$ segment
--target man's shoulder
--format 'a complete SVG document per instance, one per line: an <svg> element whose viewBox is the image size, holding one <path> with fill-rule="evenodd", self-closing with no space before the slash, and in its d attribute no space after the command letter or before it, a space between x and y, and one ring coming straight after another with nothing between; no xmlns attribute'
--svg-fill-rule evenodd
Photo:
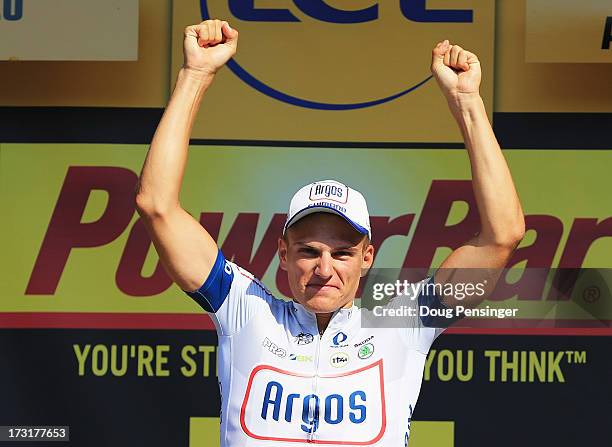
<svg viewBox="0 0 612 447"><path fill-rule="evenodd" d="M242 283L244 294L255 296L265 299L272 306L286 306L287 302L284 300L274 295L261 279L246 269L230 261L227 261L231 266L235 273L235 277Z"/></svg>

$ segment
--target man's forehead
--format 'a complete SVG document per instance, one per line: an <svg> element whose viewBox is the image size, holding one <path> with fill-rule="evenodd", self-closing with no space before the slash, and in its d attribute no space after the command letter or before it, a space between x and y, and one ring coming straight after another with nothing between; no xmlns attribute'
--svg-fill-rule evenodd
<svg viewBox="0 0 612 447"><path fill-rule="evenodd" d="M314 239L309 240L304 240L292 241L292 245L306 247L318 248L322 246L330 246L335 249L357 249L361 245L361 241L349 241L341 240L333 241Z"/></svg>
<svg viewBox="0 0 612 447"><path fill-rule="evenodd" d="M315 231L322 228L327 230L332 227L340 229L353 229L353 227L342 217L334 213L322 211L314 212L303 217L288 228L301 229L311 229Z"/></svg>
<svg viewBox="0 0 612 447"><path fill-rule="evenodd" d="M334 214L326 213L315 213L305 217L288 229L287 235L291 242L303 244L321 243L335 246L342 245L349 247L358 245L364 240L365 236L357 231L345 220L341 217Z"/></svg>

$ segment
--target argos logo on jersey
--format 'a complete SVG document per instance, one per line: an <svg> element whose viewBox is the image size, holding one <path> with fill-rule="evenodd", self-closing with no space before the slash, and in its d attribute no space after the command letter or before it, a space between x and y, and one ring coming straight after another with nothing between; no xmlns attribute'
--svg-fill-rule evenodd
<svg viewBox="0 0 612 447"><path fill-rule="evenodd" d="M383 436L386 426L386 418L382 359L363 368L337 374L317 376L297 373L266 365L260 365L251 372L241 410L241 426L245 434L252 438L270 441L295 442L311 441L330 444L339 443L346 445L367 445L377 442Z"/></svg>

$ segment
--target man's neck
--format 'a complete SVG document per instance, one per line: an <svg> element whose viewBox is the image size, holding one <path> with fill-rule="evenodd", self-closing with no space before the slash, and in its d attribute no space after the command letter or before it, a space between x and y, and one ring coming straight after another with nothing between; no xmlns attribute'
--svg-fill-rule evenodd
<svg viewBox="0 0 612 447"><path fill-rule="evenodd" d="M319 333L319 335L322 335L329 323L333 314L334 313L317 313L316 316Z"/></svg>
<svg viewBox="0 0 612 447"><path fill-rule="evenodd" d="M324 332L329 324L334 313L335 312L329 313L317 313L316 316L318 329L321 336ZM350 309L353 305L353 301L351 301L342 306L342 309Z"/></svg>

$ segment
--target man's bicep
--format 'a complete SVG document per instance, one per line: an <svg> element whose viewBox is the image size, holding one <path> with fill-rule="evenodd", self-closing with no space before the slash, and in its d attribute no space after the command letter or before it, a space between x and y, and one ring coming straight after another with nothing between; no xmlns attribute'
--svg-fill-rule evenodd
<svg viewBox="0 0 612 447"><path fill-rule="evenodd" d="M439 269L466 269L470 268L479 269L499 269L503 268L514 250L491 244L484 244L479 241L477 237L464 244L453 251L441 264Z"/></svg>
<svg viewBox="0 0 612 447"><path fill-rule="evenodd" d="M491 295L501 274L512 253L511 249L495 245L482 243L476 238L453 251L442 263L436 273L435 279L444 291L443 296L444 303L451 308L460 305L466 307L475 307ZM459 297L456 292L462 289L469 285L470 293L462 293Z"/></svg>
<svg viewBox="0 0 612 447"><path fill-rule="evenodd" d="M160 216L143 218L143 221L154 244L161 262L169 275L181 289L191 291L198 289L206 280L216 260L218 249L216 243L200 223L182 208L178 207Z"/></svg>

